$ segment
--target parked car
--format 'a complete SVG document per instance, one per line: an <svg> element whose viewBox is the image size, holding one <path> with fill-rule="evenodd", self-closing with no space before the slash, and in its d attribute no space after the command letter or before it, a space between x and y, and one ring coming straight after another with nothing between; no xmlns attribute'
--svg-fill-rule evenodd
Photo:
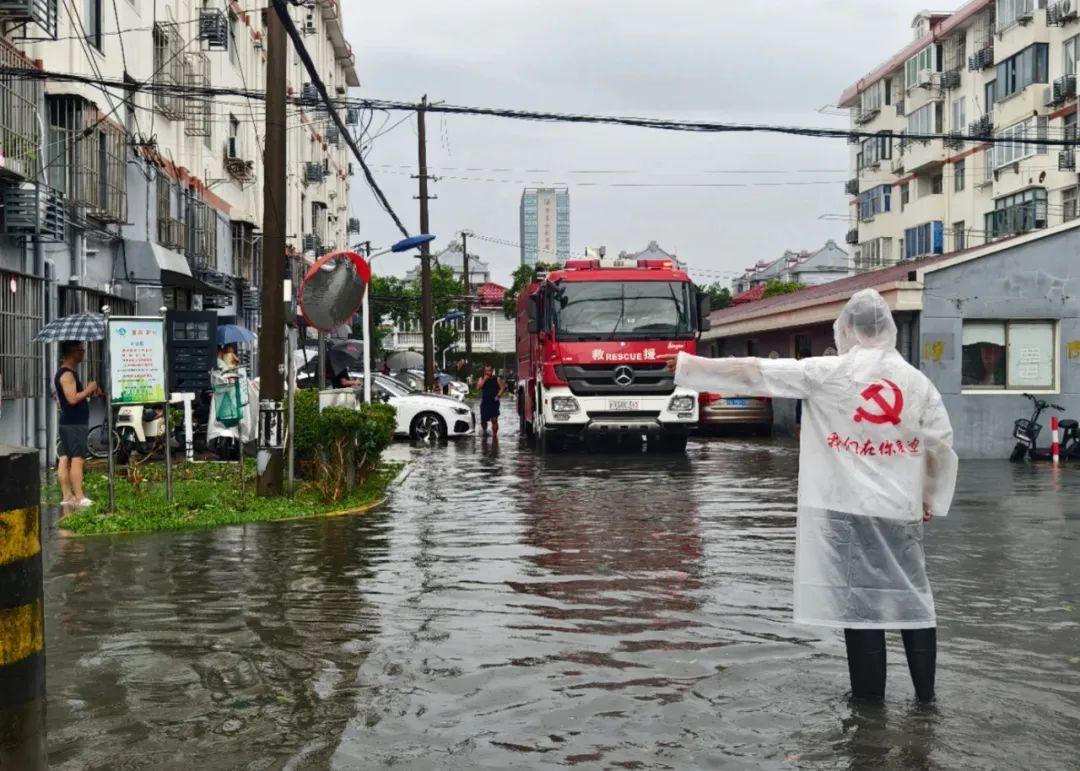
<svg viewBox="0 0 1080 771"><path fill-rule="evenodd" d="M405 383L385 375L375 374L372 380L372 400L389 404L395 407L397 414L396 435L427 442L440 442L452 437L458 437L470 434L475 430L476 420L472 410L452 397L422 392Z"/></svg>
<svg viewBox="0 0 1080 771"><path fill-rule="evenodd" d="M703 429L715 428L723 426L746 426L752 428L760 435L771 434L773 418L772 401L766 397L751 397L725 396L720 394L701 392L699 396L699 426Z"/></svg>
<svg viewBox="0 0 1080 771"><path fill-rule="evenodd" d="M442 391L460 402L467 398L469 390L466 384L445 373L437 372L435 378L436 385L444 390ZM394 378L416 390L423 390L424 380L424 370L406 369L399 372Z"/></svg>

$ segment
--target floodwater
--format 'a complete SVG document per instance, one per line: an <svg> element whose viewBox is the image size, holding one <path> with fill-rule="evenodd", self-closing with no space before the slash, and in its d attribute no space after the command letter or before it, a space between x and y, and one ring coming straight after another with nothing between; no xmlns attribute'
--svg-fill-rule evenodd
<svg viewBox="0 0 1080 771"><path fill-rule="evenodd" d="M1080 764L1080 470L987 463L963 463L956 508L927 529L928 561L941 623L937 706L916 707L898 636L890 635L889 692L885 708L853 708L847 701L847 675L840 633L791 624L796 452L788 443L729 438L692 442L686 456L594 453L539 458L507 429L499 443L470 438L440 449L395 445L393 455L410 459L411 473L384 510L361 517L276 523L175 534L58 540L50 545L47 579L48 713L50 763L57 768L495 768L575 765L587 768L1066 768Z"/></svg>

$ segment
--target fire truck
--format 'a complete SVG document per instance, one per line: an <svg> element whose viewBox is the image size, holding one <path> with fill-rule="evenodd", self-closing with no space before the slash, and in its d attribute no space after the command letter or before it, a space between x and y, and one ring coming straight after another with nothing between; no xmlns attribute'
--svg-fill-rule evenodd
<svg viewBox="0 0 1080 771"><path fill-rule="evenodd" d="M666 364L681 351L696 353L698 335L708 328L709 297L697 293L688 275L669 260L631 260L577 259L550 273L542 274L519 294L516 337L518 370L517 403L522 434L534 440L541 451L557 451L568 443L600 439L641 442L667 450L685 450L688 434L699 420L697 392L677 387Z"/></svg>

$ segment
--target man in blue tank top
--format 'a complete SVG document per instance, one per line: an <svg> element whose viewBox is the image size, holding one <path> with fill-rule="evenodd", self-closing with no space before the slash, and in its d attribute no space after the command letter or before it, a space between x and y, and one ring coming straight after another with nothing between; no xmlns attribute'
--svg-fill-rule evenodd
<svg viewBox="0 0 1080 771"><path fill-rule="evenodd" d="M61 363L54 376L54 388L60 412L58 429L59 441L59 453L58 474L64 505L86 507L92 505L92 501L85 497L83 490L83 469L85 459L88 453L87 442L89 427L89 400L100 392L97 383L91 380L84 388L76 369L85 358L85 344L79 341L66 341L61 344Z"/></svg>

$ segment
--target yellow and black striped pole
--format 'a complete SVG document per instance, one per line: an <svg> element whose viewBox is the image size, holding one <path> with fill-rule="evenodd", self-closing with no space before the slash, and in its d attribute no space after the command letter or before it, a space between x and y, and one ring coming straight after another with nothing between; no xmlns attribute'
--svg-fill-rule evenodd
<svg viewBox="0 0 1080 771"><path fill-rule="evenodd" d="M36 450L0 445L0 769L45 769L44 699L45 695L45 663L43 609L43 574L40 535L40 479L39 456Z"/></svg>

